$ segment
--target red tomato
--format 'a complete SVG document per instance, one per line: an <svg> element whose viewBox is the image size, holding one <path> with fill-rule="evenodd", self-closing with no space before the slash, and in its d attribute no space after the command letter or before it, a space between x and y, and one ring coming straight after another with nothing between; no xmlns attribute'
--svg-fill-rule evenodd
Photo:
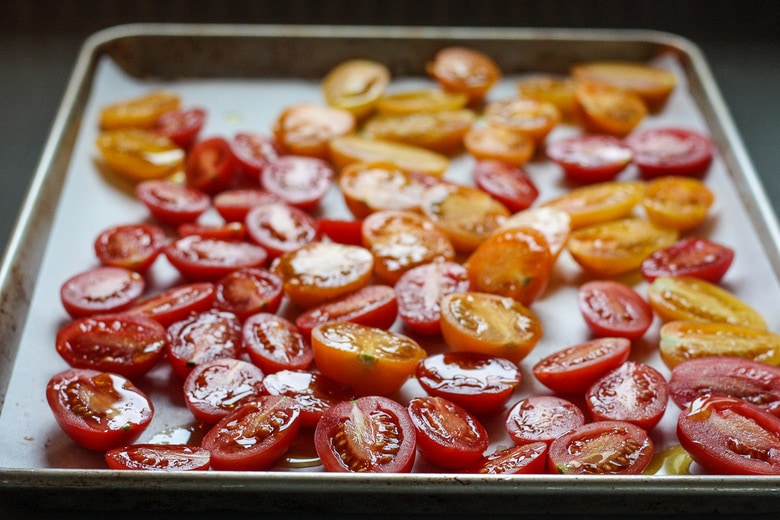
<svg viewBox="0 0 780 520"><path fill-rule="evenodd" d="M521 381L521 373L517 365L505 359L474 352L449 352L429 356L421 361L416 370L416 378L425 391L431 395L442 397L457 404L472 413L483 414L498 410L506 404Z"/></svg>
<svg viewBox="0 0 780 520"><path fill-rule="evenodd" d="M662 374L649 365L631 361L626 362L599 378L586 392L586 403L594 420L610 420L628 422L636 425L645 430L650 430L660 421L665 411L669 399L668 384Z"/></svg>
<svg viewBox="0 0 780 520"><path fill-rule="evenodd" d="M578 182L588 183L605 182L613 179L631 163L633 156L632 149L617 137L598 134L591 134L572 137L550 144L546 148L546 153L549 158L563 168L566 175L571 179Z"/></svg>
<svg viewBox="0 0 780 520"><path fill-rule="evenodd" d="M267 469L283 456L296 438L300 425L300 408L294 400L284 396L261 396L246 403L212 427L202 441L202 446L211 453L211 467L216 470L241 470L250 471Z"/></svg>
<svg viewBox="0 0 780 520"><path fill-rule="evenodd" d="M322 218L318 218L316 221L318 231L326 237L335 242L347 245L362 245L362 220L349 220Z"/></svg>
<svg viewBox="0 0 780 520"><path fill-rule="evenodd" d="M484 427L477 419L464 409L452 402L440 397L425 396L412 398L406 408L416 431L418 449L423 457L430 462L445 469L460 469L476 462L489 446L488 434Z"/></svg>
<svg viewBox="0 0 780 520"><path fill-rule="evenodd" d="M217 280L235 270L243 268L256 268L264 265L268 256L266 250L257 245L244 242L236 242L203 238L197 235L192 235L178 239L167 246L164 252L168 260L181 274L186 279L198 281L212 281Z"/></svg>
<svg viewBox="0 0 780 520"><path fill-rule="evenodd" d="M238 170L238 162L234 157L230 143L223 137L213 137L196 143L188 153L185 165L185 173L187 185L208 194L214 194L229 187Z"/></svg>
<svg viewBox="0 0 780 520"><path fill-rule="evenodd" d="M326 470L330 472L393 473L409 473L414 465L417 445L415 429L407 411L403 406L389 398L377 396L366 396L354 400L342 402L325 411L315 430L315 448Z"/></svg>
<svg viewBox="0 0 780 520"><path fill-rule="evenodd" d="M527 173L518 167L514 167L497 160L478 160L473 173L475 185L488 193L513 213L521 211L530 207L539 195L539 191Z"/></svg>
<svg viewBox="0 0 780 520"><path fill-rule="evenodd" d="M191 314L206 311L211 307L215 297L215 285L209 282L200 282L189 284L180 285L164 291L137 304L126 311L130 314L139 314L147 316L167 327L173 323L182 319Z"/></svg>
<svg viewBox="0 0 780 520"><path fill-rule="evenodd" d="M212 360L222 358L238 358L242 348L241 324L234 314L215 310L211 310L192 315L168 327L169 340L168 347L168 358L175 373L183 379L197 366Z"/></svg>
<svg viewBox="0 0 780 520"><path fill-rule="evenodd" d="M154 218L163 223L173 225L194 221L209 208L211 201L210 197L201 191L185 186L162 180L151 180L139 183L136 187L136 195L143 204L147 207Z"/></svg>
<svg viewBox="0 0 780 520"><path fill-rule="evenodd" d="M243 241L246 235L246 228L241 222L228 222L223 224L208 224L184 223L178 226L177 231L179 237L196 235L202 238L226 241Z"/></svg>
<svg viewBox="0 0 780 520"><path fill-rule="evenodd" d="M319 324L339 321L346 321L383 329L389 329L395 321L398 314L398 306L396 294L392 287L385 285L370 285L336 299L306 310L296 318L296 324L301 333L307 338L311 336L311 330Z"/></svg>
<svg viewBox="0 0 780 520"><path fill-rule="evenodd" d="M136 444L111 449L106 452L105 459L109 469L122 470L171 471L190 471L207 470L210 465L210 453L205 449L200 447L178 444Z"/></svg>
<svg viewBox="0 0 780 520"><path fill-rule="evenodd" d="M208 424L215 424L245 403L263 394L263 383L264 374L260 368L246 361L229 358L221 358L205 362L198 365L188 374L183 383L184 402L196 420Z"/></svg>
<svg viewBox="0 0 780 520"><path fill-rule="evenodd" d="M164 355L167 338L166 329L155 320L140 315L116 314L80 318L67 324L58 331L56 338L56 349L70 366L78 368L87 368L105 372L116 373L132 380L148 372Z"/></svg>
<svg viewBox="0 0 780 520"><path fill-rule="evenodd" d="M713 157L713 145L709 138L689 129L677 128L655 128L630 135L626 140L626 144L631 147L634 152L634 161L644 178L652 178L662 176L696 176L703 175L709 167Z"/></svg>
<svg viewBox="0 0 780 520"><path fill-rule="evenodd" d="M578 288L578 302L581 313L587 325L596 336L603 337L623 337L631 340L635 340L643 336L652 323L653 315L651 307L640 295L629 286L613 280L599 280L587 282Z"/></svg>
<svg viewBox="0 0 780 520"><path fill-rule="evenodd" d="M505 420L505 427L511 438L519 445L540 441L549 444L555 439L571 430L582 426L585 422L584 413L573 403L560 397L550 396L530 396L515 404L509 411Z"/></svg>
<svg viewBox="0 0 780 520"><path fill-rule="evenodd" d="M266 313L256 313L245 320L242 331L244 345L252 362L268 373L272 373L284 370L306 369L313 362L313 352L308 342L294 324L285 318L274 314Z"/></svg>
<svg viewBox="0 0 780 520"><path fill-rule="evenodd" d="M273 259L285 253L298 248L317 239L319 234L316 222L309 214L300 209L281 203L271 203L255 207L248 212L245 221L249 238L264 248Z"/></svg>
<svg viewBox="0 0 780 520"><path fill-rule="evenodd" d="M589 387L601 376L609 371L622 365L629 357L631 345L630 341L624 338L600 338L571 346L555 352L537 362L532 369L533 373L538 380L553 391L565 394L571 394L583 392Z"/></svg>
<svg viewBox="0 0 780 520"><path fill-rule="evenodd" d="M697 463L712 472L721 474L780 475L780 419L756 406L739 398L719 396L704 396L693 401L688 409L679 414L677 429L677 436L681 445Z"/></svg>
<svg viewBox="0 0 780 520"><path fill-rule="evenodd" d="M167 137L177 145L182 148L189 148L195 140L200 132L206 120L206 110L196 107L192 108L182 108L165 112L158 117L154 126L154 131Z"/></svg>
<svg viewBox="0 0 780 520"><path fill-rule="evenodd" d="M231 142L233 153L240 166L241 170L246 174L254 178L259 179L263 170L269 161L273 160L282 155L282 150L280 145L272 138L261 134L243 132L235 135Z"/></svg>
<svg viewBox="0 0 780 520"><path fill-rule="evenodd" d="M734 250L723 245L698 237L687 237L670 246L657 251L649 256L641 265L641 273L648 282L653 282L655 278L663 276L684 277L696 277L717 284L726 273L733 261L734 255Z"/></svg>
<svg viewBox="0 0 780 520"><path fill-rule="evenodd" d="M283 370L267 375L263 381L264 393L271 395L283 395L293 398L301 408L301 426L314 429L325 411L336 404L354 399L354 392L348 387L336 382L317 372L298 370Z"/></svg>
<svg viewBox="0 0 780 520"><path fill-rule="evenodd" d="M304 210L309 211L315 208L331 187L335 173L329 163L318 158L288 155L270 161L263 170L261 177L261 185L267 191L278 196L287 203Z"/></svg>
<svg viewBox="0 0 780 520"><path fill-rule="evenodd" d="M94 314L117 313L128 309L135 304L142 294L146 285L142 276L134 271L119 267L99 267L78 274L65 281L60 289L61 302L69 315L73 318L77 318Z"/></svg>
<svg viewBox="0 0 780 520"><path fill-rule="evenodd" d="M101 264L105 266L121 267L141 273L145 273L154 262L166 243L165 233L160 227L150 224L129 224L109 227L99 234L94 243L94 250Z"/></svg>
<svg viewBox="0 0 780 520"><path fill-rule="evenodd" d="M242 321L259 312L276 313L281 303L283 295L283 287L282 280L276 275L264 269L258 268L245 268L234 271L217 281L214 306L219 309L233 313Z"/></svg>
<svg viewBox="0 0 780 520"><path fill-rule="evenodd" d="M611 474L616 475L641 474L651 461L654 451L654 444L645 431L634 424L617 421L599 421L586 424L559 437L550 444L548 455L548 464L551 472L567 474Z"/></svg>
<svg viewBox="0 0 780 520"><path fill-rule="evenodd" d="M78 444L91 450L102 451L131 443L147 428L154 414L153 405L146 395L125 378L119 375L88 369L79 369L73 368L53 376L48 383L46 391L47 402L62 430Z"/></svg>
<svg viewBox="0 0 780 520"><path fill-rule="evenodd" d="M780 416L780 368L775 366L745 358L720 356L708 356L684 361L673 368L669 382L669 392L672 399L680 408L686 408L693 400L706 395L720 395L740 398Z"/></svg>
<svg viewBox="0 0 780 520"><path fill-rule="evenodd" d="M224 220L228 222L239 222L244 223L246 216L253 207L274 202L282 202L281 197L256 188L237 188L223 191L215 195L213 199L213 204L215 209Z"/></svg>
<svg viewBox="0 0 780 520"><path fill-rule="evenodd" d="M543 442L534 442L526 444L513 446L484 456L474 464L461 471L465 473L492 474L539 474L544 472L546 465L546 457L549 446Z"/></svg>
<svg viewBox="0 0 780 520"><path fill-rule="evenodd" d="M398 312L405 326L412 331L422 334L441 334L440 320L441 316L440 300L444 295L457 292L465 292L469 290L470 284L466 268L456 262L437 261L415 267L405 272L395 284L395 292L398 298Z"/></svg>

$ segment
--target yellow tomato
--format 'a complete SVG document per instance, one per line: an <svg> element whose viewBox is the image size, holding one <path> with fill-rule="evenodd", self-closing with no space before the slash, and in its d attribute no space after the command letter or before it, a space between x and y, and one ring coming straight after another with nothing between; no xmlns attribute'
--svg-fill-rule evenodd
<svg viewBox="0 0 780 520"><path fill-rule="evenodd" d="M649 219L660 226L675 228L681 232L690 230L702 223L706 218L715 198L713 192L702 182L694 178L670 176L672 177L660 177L648 182L642 204Z"/></svg>
<svg viewBox="0 0 780 520"><path fill-rule="evenodd" d="M645 183L638 181L629 181L625 182L609 181L576 188L558 197L549 200L542 204L542 207L559 209L565 211L570 217L570 223L572 230L629 216L641 201L645 190Z"/></svg>
<svg viewBox="0 0 780 520"><path fill-rule="evenodd" d="M494 126L503 127L527 136L538 144L542 143L551 130L561 121L562 117L560 112L554 104L525 98L514 98L489 103L485 109L485 116L489 124Z"/></svg>
<svg viewBox="0 0 780 520"><path fill-rule="evenodd" d="M503 223L496 232L497 233L519 227L529 227L540 231L544 236L549 246L553 259L557 258L567 242L571 229L571 218L567 212L553 207L534 207L514 214Z"/></svg>
<svg viewBox="0 0 780 520"><path fill-rule="evenodd" d="M134 181L140 181L163 178L182 170L186 153L168 138L143 129L131 128L121 128L101 132L96 141L96 145L105 164L112 170Z"/></svg>
<svg viewBox="0 0 780 520"><path fill-rule="evenodd" d="M378 140L356 135L350 135L331 140L328 145L331 159L335 166L340 169L351 163L360 162L389 162L408 172L416 172L439 177L443 175L449 166L450 162L446 156L420 147L390 141Z"/></svg>
<svg viewBox="0 0 780 520"><path fill-rule="evenodd" d="M273 124L273 134L277 141L288 153L325 159L329 158L329 142L335 138L351 134L355 130L356 122L354 115L348 110L309 103L299 103L285 108L277 117Z"/></svg>
<svg viewBox="0 0 780 520"><path fill-rule="evenodd" d="M351 213L357 218L361 219L373 212L383 210L420 211L420 200L425 189L425 185L411 174L390 163L352 163L342 170L338 178L338 184L347 206Z"/></svg>
<svg viewBox="0 0 780 520"><path fill-rule="evenodd" d="M444 110L458 110L464 108L468 102L468 95L461 93L448 92L440 89L421 89L398 92L384 95L377 101L377 111L383 114L395 115Z"/></svg>
<svg viewBox="0 0 780 520"><path fill-rule="evenodd" d="M357 118L362 118L373 112L379 99L384 93L390 81L391 74L386 66L376 61L365 59L353 59L341 63L331 70L324 78L321 85L326 102L329 106L349 111Z"/></svg>
<svg viewBox="0 0 780 520"><path fill-rule="evenodd" d="M517 89L518 95L522 98L528 98L543 102L551 103L557 107L564 120L573 118L575 98L575 83L571 78L565 77L557 77L542 75L537 75L520 80L517 84Z"/></svg>
<svg viewBox="0 0 780 520"><path fill-rule="evenodd" d="M152 128L161 114L180 108L181 102L180 97L170 92L162 91L157 91L135 98L121 101L107 106L101 109L99 121L100 128L104 130L124 128Z"/></svg>
<svg viewBox="0 0 780 520"><path fill-rule="evenodd" d="M532 158L536 149L536 143L532 138L524 134L510 129L489 124L484 124L471 128L465 135L463 140L466 150L475 158L479 160L497 160L513 166L521 166Z"/></svg>
<svg viewBox="0 0 780 520"><path fill-rule="evenodd" d="M578 82L575 91L575 116L586 131L594 133L604 133L620 137L626 136L644 119L648 111L643 99L633 92L608 85L589 82Z"/></svg>
<svg viewBox="0 0 780 520"><path fill-rule="evenodd" d="M578 80L606 84L633 92L641 97L652 111L657 111L663 106L676 86L676 76L670 71L639 62L619 61L595 61L575 65L571 71L572 77Z"/></svg>
<svg viewBox="0 0 780 520"><path fill-rule="evenodd" d="M463 138L477 117L471 110L461 109L459 110L445 110L413 113L397 115L377 115L370 118L365 124L363 129L366 136L377 139L408 144L442 153L451 153L461 148L463 143Z"/></svg>

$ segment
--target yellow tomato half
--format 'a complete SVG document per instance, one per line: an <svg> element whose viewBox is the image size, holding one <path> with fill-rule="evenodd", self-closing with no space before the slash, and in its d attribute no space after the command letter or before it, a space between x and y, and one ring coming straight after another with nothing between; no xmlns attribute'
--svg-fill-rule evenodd
<svg viewBox="0 0 780 520"><path fill-rule="evenodd" d="M642 204L649 219L660 226L669 227L676 229L682 232L693 229L705 220L715 199L714 193L702 182L695 178L670 176L672 177L659 177L648 182Z"/></svg>
<svg viewBox="0 0 780 520"><path fill-rule="evenodd" d="M646 185L640 181L609 181L576 188L562 195L544 202L541 207L553 208L565 211L570 217L572 230L629 216L642 199Z"/></svg>
<svg viewBox="0 0 780 520"><path fill-rule="evenodd" d="M112 170L134 181L140 181L163 178L182 170L186 153L168 138L142 129L130 128L101 131L96 141L96 145L105 164Z"/></svg>
<svg viewBox="0 0 780 520"><path fill-rule="evenodd" d="M121 101L107 106L101 109L99 121L100 128L104 130L123 128L150 128L154 126L159 116L166 112L178 109L181 105L180 97L176 94L164 91L156 91L139 97Z"/></svg>
<svg viewBox="0 0 780 520"><path fill-rule="evenodd" d="M332 69L324 78L321 86L326 101L329 106L349 111L357 118L362 118L373 112L379 99L384 93L390 81L391 74L386 66L376 61L365 59L353 59L341 63Z"/></svg>
<svg viewBox="0 0 780 520"><path fill-rule="evenodd" d="M373 139L356 135L349 135L331 140L328 145L331 160L338 169L342 168L354 162L389 162L408 172L415 172L439 177L443 175L449 166L450 162L446 156L421 147L390 141Z"/></svg>

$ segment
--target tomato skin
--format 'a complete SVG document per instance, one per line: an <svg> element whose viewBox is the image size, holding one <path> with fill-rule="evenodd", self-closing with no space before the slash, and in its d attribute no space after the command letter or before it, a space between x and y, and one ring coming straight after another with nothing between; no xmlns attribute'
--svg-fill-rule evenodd
<svg viewBox="0 0 780 520"><path fill-rule="evenodd" d="M301 426L307 428L315 428L326 410L338 403L355 399L354 391L347 386L336 382L320 373L315 371L297 370L280 370L265 377L263 381L263 390L266 395L285 395L295 400L301 408Z"/></svg>
<svg viewBox="0 0 780 520"><path fill-rule="evenodd" d="M119 375L88 369L71 368L52 377L47 385L46 398L56 420L64 432L78 444L88 449L102 451L132 443L148 426L154 414L154 409L152 403L147 396L127 379Z"/></svg>
<svg viewBox="0 0 780 520"><path fill-rule="evenodd" d="M535 442L543 442L549 445L554 439L584 424L585 420L583 412L573 403L560 397L539 395L537 396L530 396L516 403L508 412L505 419L505 427L511 438L519 445Z"/></svg>
<svg viewBox="0 0 780 520"><path fill-rule="evenodd" d="M119 267L98 267L75 275L64 282L60 289L60 299L67 313L73 318L77 318L97 314L117 313L127 310L137 302L146 287L146 283L143 277L135 271Z"/></svg>
<svg viewBox="0 0 780 520"><path fill-rule="evenodd" d="M224 137L214 137L197 142L188 153L185 168L185 173L187 185L208 194L212 195L229 187L238 170L238 163L234 156L230 143Z"/></svg>
<svg viewBox="0 0 780 520"><path fill-rule="evenodd" d="M459 406L443 398L430 396L412 398L406 407L416 432L418 449L423 457L430 462L445 469L456 470L474 463L480 458L489 445L488 433L479 420Z"/></svg>
<svg viewBox="0 0 780 520"><path fill-rule="evenodd" d="M201 363L192 369L183 382L183 391L185 404L196 420L208 424L215 424L245 403L263 394L263 380L265 375L260 368L246 361L230 358L220 358Z"/></svg>
<svg viewBox="0 0 780 520"><path fill-rule="evenodd" d="M211 453L211 469L232 471L239 470L250 471L267 469L283 456L295 439L300 427L300 408L294 400L284 396L261 396L246 403L212 427L202 441L202 446Z"/></svg>
<svg viewBox="0 0 780 520"><path fill-rule="evenodd" d="M243 321L253 314L260 312L276 313L281 304L283 293L283 284L280 278L266 269L256 268L245 268L234 271L217 281L215 287L215 298L214 307L220 310L231 312Z"/></svg>
<svg viewBox="0 0 780 520"><path fill-rule="evenodd" d="M716 284L721 280L732 264L735 253L733 249L718 243L699 237L687 237L650 255L641 265L641 272L645 280L652 283L655 279L662 276L683 277L695 277Z"/></svg>
<svg viewBox="0 0 780 520"><path fill-rule="evenodd" d="M738 398L706 395L693 401L688 408L679 415L677 426L677 435L681 445L697 463L716 474L759 475L780 475L780 455L777 448L780 443L780 419L756 406Z"/></svg>
<svg viewBox="0 0 780 520"><path fill-rule="evenodd" d="M669 398L668 383L661 373L649 365L631 361L626 361L619 367L605 374L590 386L586 393L586 403L594 420L610 420L628 422L648 431L657 425L665 412Z"/></svg>
<svg viewBox="0 0 780 520"><path fill-rule="evenodd" d="M181 108L163 113L156 120L154 126L154 130L158 133L167 137L178 146L185 149L189 148L195 141L202 128L205 123L206 117L206 113L205 109L194 107L192 108Z"/></svg>
<svg viewBox="0 0 780 520"><path fill-rule="evenodd" d="M505 221L495 233L498 233L520 227L532 228L542 233L550 249L553 259L557 259L564 247L571 231L571 218L566 211L552 207L538 206L514 214Z"/></svg>
<svg viewBox="0 0 780 520"><path fill-rule="evenodd" d="M110 227L101 232L95 240L94 245L95 253L102 265L127 268L143 274L150 268L167 242L164 231L158 226L151 224L127 224Z"/></svg>
<svg viewBox="0 0 780 520"><path fill-rule="evenodd" d="M238 162L240 171L252 178L259 179L262 172L269 162L279 157L283 154L282 148L273 138L260 134L248 132L241 132L236 134L230 142L234 157Z"/></svg>
<svg viewBox="0 0 780 520"><path fill-rule="evenodd" d="M244 242L236 242L204 238L197 235L190 235L178 239L168 245L164 251L166 257L184 278L193 281L215 281L238 269L263 267L269 254L262 247Z"/></svg>
<svg viewBox="0 0 780 520"><path fill-rule="evenodd" d="M272 373L284 370L306 369L310 365L314 358L311 346L295 324L280 316L268 313L256 313L245 320L242 329L243 343L247 353L254 364L258 366L266 373Z"/></svg>
<svg viewBox="0 0 780 520"><path fill-rule="evenodd" d="M324 413L315 430L315 447L325 469L330 472L405 473L409 473L414 465L417 446L416 433L411 419L407 411L403 406L388 398L379 396L365 396L352 401L345 401L333 406Z"/></svg>
<svg viewBox="0 0 780 520"><path fill-rule="evenodd" d="M539 474L544 473L547 462L548 445L542 441L514 446L485 455L474 464L464 469L461 473L492 474Z"/></svg>
<svg viewBox="0 0 780 520"><path fill-rule="evenodd" d="M539 191L528 174L518 167L512 167L499 161L491 160L478 160L473 173L475 185L488 193L504 205L510 212L515 213L526 209L532 205L539 195Z"/></svg>
<svg viewBox="0 0 780 520"><path fill-rule="evenodd" d="M506 404L521 381L522 375L517 365L506 359L474 352L447 352L428 356L419 362L415 372L418 382L428 394L444 398L473 413L480 415L492 412L501 408Z"/></svg>
<svg viewBox="0 0 780 520"><path fill-rule="evenodd" d="M692 130L681 128L670 128L665 127L650 129L627 136L626 142L634 151L634 161L644 178L653 178L661 176L701 176L706 172L712 162L713 154L713 145L709 138Z"/></svg>
<svg viewBox="0 0 780 520"><path fill-rule="evenodd" d="M214 359L225 358L238 358L242 348L241 322L231 313L214 310L210 310L198 314L194 314L180 321L174 323L168 327L168 358L175 374L184 379L198 365Z"/></svg>
<svg viewBox="0 0 780 520"><path fill-rule="evenodd" d="M634 424L618 421L598 421L588 423L557 438L550 445L548 456L548 467L551 472L567 474L614 474L618 475L641 474L650 462L654 451L654 444L645 431Z"/></svg>
<svg viewBox="0 0 780 520"><path fill-rule="evenodd" d="M105 455L105 460L109 469L118 470L174 471L206 471L210 465L210 453L204 448L180 444L135 444L115 448L108 450Z"/></svg>
<svg viewBox="0 0 780 520"><path fill-rule="evenodd" d="M177 231L178 236L181 237L196 235L202 238L238 242L243 241L246 235L246 230L243 224L239 222L229 222L222 224L208 224L184 223L178 226Z"/></svg>
<svg viewBox="0 0 780 520"><path fill-rule="evenodd" d="M163 180L152 180L139 183L136 187L136 196L149 210L153 217L164 224L177 225L187 222L193 222L208 209L211 203L210 197L203 192L196 189Z"/></svg>
<svg viewBox="0 0 780 520"><path fill-rule="evenodd" d="M281 202L260 205L249 210L245 218L245 223L250 240L264 248L272 259L276 258L287 252L291 251L316 240L320 236L314 218L304 211Z"/></svg>
<svg viewBox="0 0 780 520"><path fill-rule="evenodd" d="M287 155L271 160L264 168L260 179L263 189L277 196L290 205L308 211L313 210L330 189L335 175L332 167L323 160L315 158Z"/></svg>
<svg viewBox="0 0 780 520"><path fill-rule="evenodd" d="M315 221L319 233L334 242L347 245L362 245L362 220L347 220L339 219L319 218Z"/></svg>
<svg viewBox="0 0 780 520"><path fill-rule="evenodd" d="M543 358L533 366L532 371L535 377L544 385L554 391L564 394L574 394L585 392L600 376L621 365L627 360L630 353L631 343L627 338L612 338L604 337L576 344L557 351Z"/></svg>
<svg viewBox="0 0 780 520"><path fill-rule="evenodd" d="M598 337L623 337L631 340L635 340L643 336L653 322L653 314L650 305L635 291L629 286L613 280L599 280L587 282L578 288L578 302L581 313L590 330Z"/></svg>
<svg viewBox="0 0 780 520"><path fill-rule="evenodd" d="M90 369L118 374L132 380L142 376L157 364L164 356L167 339L166 329L156 321L140 315L118 314L83 317L73 321L58 330L56 337L56 350L73 367Z"/></svg>
<svg viewBox="0 0 780 520"><path fill-rule="evenodd" d="M546 147L546 154L554 162L561 166L567 177L577 182L586 183L606 182L613 179L631 163L633 156L633 151L619 139L613 136L594 134L587 134L569 138L550 144Z"/></svg>
<svg viewBox="0 0 780 520"><path fill-rule="evenodd" d="M215 285L209 282L197 282L199 283L184 284L173 287L140 302L126 311L126 313L148 316L166 327L177 321L181 320L190 314L206 311L211 307L215 297Z"/></svg>

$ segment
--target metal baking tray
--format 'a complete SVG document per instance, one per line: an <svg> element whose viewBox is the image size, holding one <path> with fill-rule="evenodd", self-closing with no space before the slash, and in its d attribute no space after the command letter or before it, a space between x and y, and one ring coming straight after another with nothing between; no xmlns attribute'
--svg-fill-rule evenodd
<svg viewBox="0 0 780 520"><path fill-rule="evenodd" d="M340 475L313 471L205 472L194 474L116 472L103 469L102 456L77 447L58 429L44 400L47 378L66 367L53 348L54 332L67 320L56 296L63 279L96 263L90 249L97 232L111 224L146 219L145 210L132 199L130 188L103 173L93 157L98 107L160 87L180 92L186 104L204 106L210 110L209 135L248 129L264 132L284 104L302 100L317 101L319 80L334 66L347 58L366 57L385 63L402 86L426 84L425 62L442 46L462 44L484 51L496 60L507 77L490 96L511 96L514 92L513 79L534 72L566 73L571 63L597 59L620 59L662 63L677 72L680 82L666 109L650 124L671 123L699 129L711 136L719 150L706 181L716 193L718 203L704 233L735 248L738 256L724 284L763 313L772 331L780 330L780 312L776 304L780 289L780 236L776 219L701 52L691 42L668 33L630 30L512 29L288 26L126 25L96 33L83 46L4 257L0 279L0 486L12 498L52 507L110 509L187 509L222 508L275 511L408 512L463 512L609 513L646 510L654 513L775 512L780 494L780 478L720 476L706 474L586 477L551 475L483 476L426 471L405 475ZM573 308L558 297L561 290L533 307L547 327L545 338L524 363L523 395L541 391L528 368L547 351L583 340L583 325L564 319ZM632 354L666 371L657 355L657 323ZM659 448L673 444L676 409L671 402L665 418L652 435ZM527 166L545 197L564 189L542 165ZM149 429L156 433L185 423L187 418L172 410ZM150 393L168 394L164 372L140 385ZM576 266L563 260L556 284L577 277ZM333 196L323 204L337 213L346 211ZM175 273L163 272L153 283L163 287ZM454 176L467 167L461 162L453 161Z"/></svg>

